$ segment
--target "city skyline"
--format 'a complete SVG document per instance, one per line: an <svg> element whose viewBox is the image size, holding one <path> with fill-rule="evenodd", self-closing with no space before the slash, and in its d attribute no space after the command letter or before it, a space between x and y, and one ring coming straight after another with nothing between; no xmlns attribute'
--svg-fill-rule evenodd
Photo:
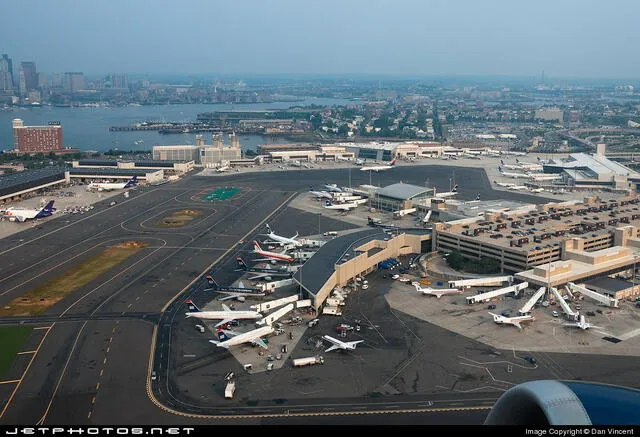
<svg viewBox="0 0 640 437"><path fill-rule="evenodd" d="M515 4L502 0L484 2L400 1L309 1L304 9L291 0L276 0L267 4L225 1L212 3L195 0L184 3L141 1L131 4L120 0L110 1L110 7L96 15L94 5L70 0L60 0L53 9L42 0L5 4L0 22L4 35L1 51L12 57L14 70L23 62L34 61L42 73L80 71L88 75L103 75L114 71L132 74L224 75L371 76L377 77L484 76L539 77L543 70L548 78L623 79L637 80L640 63L627 49L640 35L634 19L640 11L640 3L620 0L612 7L601 2L571 0L559 3L543 0L533 5ZM29 33L23 30L25 10L29 16ZM73 22L60 33L59 25L66 22Z"/></svg>

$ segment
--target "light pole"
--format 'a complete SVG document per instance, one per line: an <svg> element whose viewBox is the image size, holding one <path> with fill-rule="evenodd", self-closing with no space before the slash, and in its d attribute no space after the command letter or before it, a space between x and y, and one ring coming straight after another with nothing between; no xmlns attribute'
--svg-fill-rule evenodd
<svg viewBox="0 0 640 437"><path fill-rule="evenodd" d="M320 227L320 220L321 214L319 213L317 214L318 218L318 234L322 233L321 232Z"/></svg>

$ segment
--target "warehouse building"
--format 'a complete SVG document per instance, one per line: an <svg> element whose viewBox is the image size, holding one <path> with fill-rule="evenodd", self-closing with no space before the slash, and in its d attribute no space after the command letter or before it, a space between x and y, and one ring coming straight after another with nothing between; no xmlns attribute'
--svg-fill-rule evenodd
<svg viewBox="0 0 640 437"><path fill-rule="evenodd" d="M130 169L153 170L162 170L168 174L176 174L185 173L192 170L195 164L193 161L181 162L159 160L131 161L101 160L80 160L76 161L72 161L72 168L95 168L118 169Z"/></svg>
<svg viewBox="0 0 640 437"><path fill-rule="evenodd" d="M65 172L65 168L56 167L54 168L46 168L34 170L26 170L21 172L0 176L0 204L28 196L46 188L59 185L63 185L68 183L68 176Z"/></svg>

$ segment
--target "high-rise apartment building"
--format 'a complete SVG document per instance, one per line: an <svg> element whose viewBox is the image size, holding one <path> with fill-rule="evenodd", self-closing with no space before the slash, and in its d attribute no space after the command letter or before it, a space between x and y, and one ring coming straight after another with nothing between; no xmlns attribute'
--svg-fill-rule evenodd
<svg viewBox="0 0 640 437"><path fill-rule="evenodd" d="M3 54L0 58L0 91L6 91L13 90L15 83L13 77L13 70L12 61L7 54Z"/></svg>
<svg viewBox="0 0 640 437"><path fill-rule="evenodd" d="M65 72L64 75L64 79L63 84L65 91L70 92L76 92L85 89L85 85L84 76L82 72Z"/></svg>
<svg viewBox="0 0 640 437"><path fill-rule="evenodd" d="M107 76L106 80L111 83L111 89L128 89L128 78L127 74L118 74L112 73Z"/></svg>
<svg viewBox="0 0 640 437"><path fill-rule="evenodd" d="M14 119L12 123L14 142L14 149L24 154L47 153L54 151L59 151L63 149L62 134L62 128L59 123L57 124L53 122L47 126L25 126L22 119Z"/></svg>

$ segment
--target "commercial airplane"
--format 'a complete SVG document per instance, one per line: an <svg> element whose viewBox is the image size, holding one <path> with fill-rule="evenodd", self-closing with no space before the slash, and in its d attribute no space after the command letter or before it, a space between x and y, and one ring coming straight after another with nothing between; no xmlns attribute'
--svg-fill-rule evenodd
<svg viewBox="0 0 640 437"><path fill-rule="evenodd" d="M42 218L50 216L57 210L53 207L54 201L49 201L45 206L39 209L15 208L11 207L3 211L3 216L8 218L11 221L25 222L25 220Z"/></svg>
<svg viewBox="0 0 640 437"><path fill-rule="evenodd" d="M276 242L285 245L292 245L296 247L301 247L303 244L297 239L298 235L297 231L294 236L288 238L288 237L281 236L274 233L268 224L266 224L268 234L266 234L267 237Z"/></svg>
<svg viewBox="0 0 640 437"><path fill-rule="evenodd" d="M252 251L266 258L258 260L266 260L272 262L280 261L287 262L291 262L295 259L291 256L286 254L286 249L281 252L272 252L263 250L257 241L254 240L253 243L254 250Z"/></svg>
<svg viewBox="0 0 640 437"><path fill-rule="evenodd" d="M359 165L364 165L366 163L366 159L362 159L358 158L357 160L356 158L355 165L361 166Z"/></svg>
<svg viewBox="0 0 640 437"><path fill-rule="evenodd" d="M546 190L543 188L533 188L529 190L532 192L537 193L545 192L544 191Z"/></svg>
<svg viewBox="0 0 640 437"><path fill-rule="evenodd" d="M338 211L348 212L357 207L359 205L356 203L352 203L334 204L330 201L328 199L325 203L324 208L329 209L340 210Z"/></svg>
<svg viewBox="0 0 640 437"><path fill-rule="evenodd" d="M391 169L394 165L395 167L396 159L393 159L389 164L378 166L365 166L360 168L360 171L373 171L377 172Z"/></svg>
<svg viewBox="0 0 640 437"><path fill-rule="evenodd" d="M512 187L517 185L513 183L505 183L494 181L494 185L495 184L500 187L501 187L507 188Z"/></svg>
<svg viewBox="0 0 640 437"><path fill-rule="evenodd" d="M195 317L206 320L213 319L213 320L220 319L222 320L215 325L217 327L229 323L234 320L249 319L259 319L263 317L263 315L255 311L234 311L224 304L222 303L223 311L201 311L190 299L186 301L188 306L189 312L185 313L187 318L191 317Z"/></svg>
<svg viewBox="0 0 640 437"><path fill-rule="evenodd" d="M258 297L265 296L265 291L255 288L250 288L244 287L241 282L239 287L227 286L220 286L214 279L212 275L209 274L204 277L212 288L206 289L204 291L212 290L224 294L228 294L229 296L218 300L224 300L236 298L240 301L244 301L245 296L253 296Z"/></svg>
<svg viewBox="0 0 640 437"><path fill-rule="evenodd" d="M525 179L530 178L530 175L526 173L505 172L501 166L499 166L498 169L501 175L507 177L518 179L519 178L523 178Z"/></svg>
<svg viewBox="0 0 640 437"><path fill-rule="evenodd" d="M238 345L249 342L253 344L258 345L264 349L268 349L267 345L261 338L274 332L274 329L270 324L247 332L238 334L232 331L228 331L224 330L222 331L226 336L230 337L223 341L209 340L212 343L219 347L222 347L227 349L231 346Z"/></svg>
<svg viewBox="0 0 640 437"><path fill-rule="evenodd" d="M495 323L500 324L510 324L522 329L521 323L528 321L534 321L536 317L529 315L513 317L507 317L500 315L495 314L490 312L493 317Z"/></svg>
<svg viewBox="0 0 640 437"><path fill-rule="evenodd" d="M333 196L327 191L321 191L313 190L313 187L310 187L309 193L313 195L317 200L324 199L329 199L329 200L333 199Z"/></svg>
<svg viewBox="0 0 640 437"><path fill-rule="evenodd" d="M583 330L586 330L590 328L597 328L602 329L602 327L596 326L586 321L585 316L581 315L580 316L579 321L574 323L573 322L569 323L563 323L563 326L572 327L577 327Z"/></svg>
<svg viewBox="0 0 640 437"><path fill-rule="evenodd" d="M438 198L443 198L452 197L458 194L458 184L455 184L451 191L450 192L446 192L438 193L436 191L435 197Z"/></svg>
<svg viewBox="0 0 640 437"><path fill-rule="evenodd" d="M340 192L344 191L335 184L327 184L325 185L324 186L325 190L331 193L332 192Z"/></svg>
<svg viewBox="0 0 640 437"><path fill-rule="evenodd" d="M130 180L126 182L116 183L100 183L94 182L89 184L88 187L89 191L94 189L98 191L110 191L118 189L123 189L132 187L137 185L137 176L133 176Z"/></svg>
<svg viewBox="0 0 640 437"><path fill-rule="evenodd" d="M328 335L324 335L322 338L332 344L329 348L324 351L327 352L338 349L347 350L355 350L357 344L362 343L364 340L353 341L349 342L343 342Z"/></svg>
<svg viewBox="0 0 640 437"><path fill-rule="evenodd" d="M508 187L508 190L517 191L526 190L529 188L523 185L512 185L514 186Z"/></svg>
<svg viewBox="0 0 640 437"><path fill-rule="evenodd" d="M276 276L283 276L290 277L299 269L300 265L289 265L282 268L262 268L250 267L239 257L235 257L239 267L235 271L240 270L244 271L248 273L256 274L257 275L250 278L248 280L267 279Z"/></svg>
<svg viewBox="0 0 640 437"><path fill-rule="evenodd" d="M419 292L425 295L434 295L439 299L444 295L457 294L461 294L462 290L456 288L446 289L436 289L428 287L422 288L418 282L414 282L412 283L418 292Z"/></svg>
<svg viewBox="0 0 640 437"><path fill-rule="evenodd" d="M230 166L228 165L224 165L226 166L223 166L216 168L216 172L225 172L229 170L230 168Z"/></svg>
<svg viewBox="0 0 640 437"><path fill-rule="evenodd" d="M562 175L554 174L541 174L539 175L531 175L530 178L533 181L548 181L559 180L563 178Z"/></svg>

